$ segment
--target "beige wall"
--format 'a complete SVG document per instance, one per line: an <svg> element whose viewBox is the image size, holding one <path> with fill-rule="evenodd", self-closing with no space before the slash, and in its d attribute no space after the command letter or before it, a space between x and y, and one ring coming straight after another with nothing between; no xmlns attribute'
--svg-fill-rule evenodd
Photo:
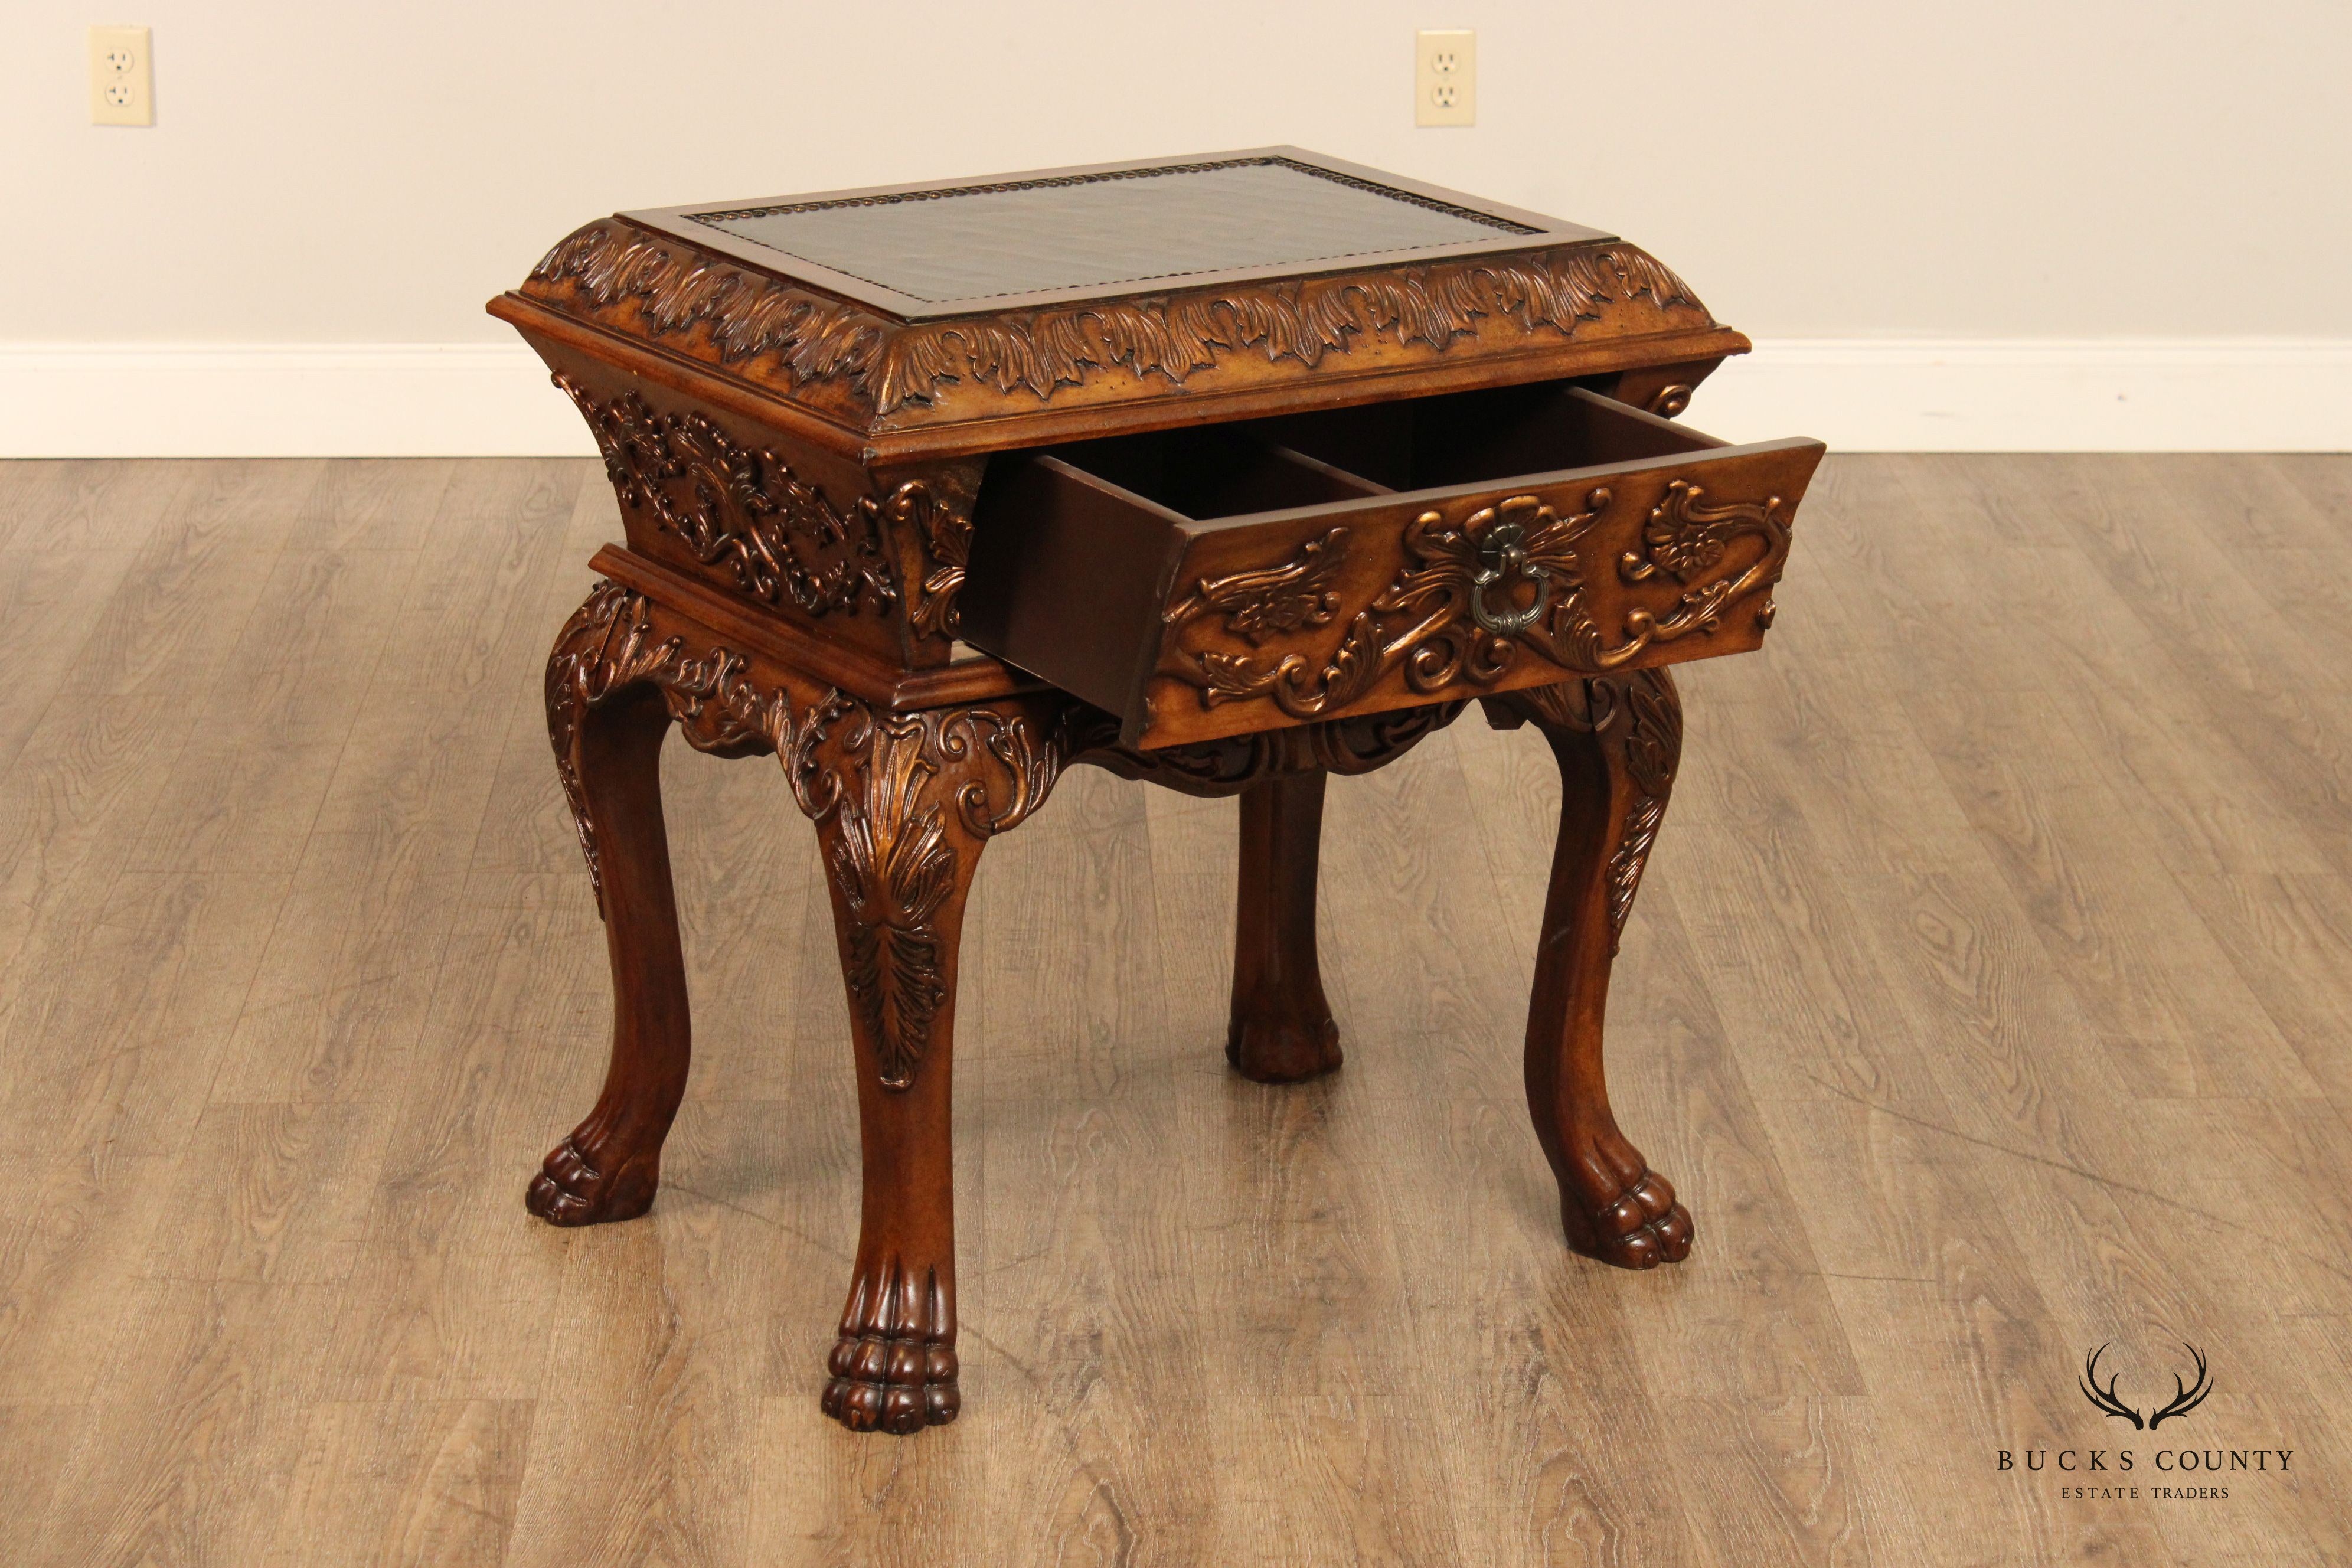
<svg viewBox="0 0 2352 1568"><path fill-rule="evenodd" d="M1664 5L1375 0L1178 4L623 4L609 0L539 6L141 0L112 8L15 0L0 10L0 134L7 243L0 247L0 342L461 342L501 335L478 308L573 224L611 209L1289 141L1622 232L1684 270L1720 316L1761 337L2350 334L2352 8L2339 0L2286 0L2266 6L2087 0ZM95 20L152 25L159 121L151 131L87 125L82 27ZM1414 130L1408 121L1411 29L1425 24L1480 30L1481 123L1470 131Z"/></svg>

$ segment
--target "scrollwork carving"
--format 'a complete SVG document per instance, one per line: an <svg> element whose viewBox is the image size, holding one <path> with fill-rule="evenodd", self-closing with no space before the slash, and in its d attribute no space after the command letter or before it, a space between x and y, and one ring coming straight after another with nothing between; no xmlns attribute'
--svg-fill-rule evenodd
<svg viewBox="0 0 2352 1568"><path fill-rule="evenodd" d="M682 637L657 637L646 599L610 582L600 584L561 631L545 672L545 700L559 775L601 911L603 907L602 865L574 752L579 728L584 713L626 688L642 684L656 687L686 739L699 750L732 756L786 745L792 726L791 700L781 688L762 690L748 678L749 659L722 647L695 658Z"/></svg>
<svg viewBox="0 0 2352 1568"><path fill-rule="evenodd" d="M1622 668L1653 644L1717 630L1726 606L1777 581L1790 542L1780 500L1707 506L1702 487L1676 479L1648 516L1641 552L1626 552L1617 564L1625 583L1647 582L1663 571L1688 586L1668 615L1633 606L1613 637L1592 615L1580 545L1614 502L1610 488L1594 486L1567 515L1535 495L1511 496L1451 521L1441 509L1426 510L1406 524L1400 542L1406 563L1389 585L1351 618L1331 651L1257 656L1218 647L1190 650L1170 637L1159 672L1197 688L1203 708L1238 700L1267 699L1293 720L1319 718L1356 702L1393 669L1414 693L1433 694L1460 685L1492 686L1510 668L1521 643L1565 670L1591 674ZM1345 531L1336 529L1277 566L1207 578L1166 614L1171 630L1214 611L1253 645L1321 625L1336 616L1336 595L1321 594L1312 616L1297 613L1309 584L1318 591L1345 548ZM1708 578L1725 561L1731 540L1760 535L1765 549L1744 572ZM1533 585L1533 603L1523 609L1497 608L1486 595L1508 592L1516 581ZM1769 625L1769 598L1758 611L1759 626Z"/></svg>
<svg viewBox="0 0 2352 1568"><path fill-rule="evenodd" d="M1126 779L1150 783L1197 796L1233 795L1265 778L1283 773L1319 771L1346 775L1367 773L1391 761L1454 721L1465 704L1459 700L1326 721L1145 751L1119 743L1120 721L1110 713L1075 704L1063 713L1059 749L1066 765L1095 764Z"/></svg>
<svg viewBox="0 0 2352 1568"><path fill-rule="evenodd" d="M1402 542L1407 563L1393 582L1351 619L1336 649L1319 659L1299 651L1267 659L1214 648L1189 653L1171 638L1162 671L1200 688L1204 708L1238 699L1268 698L1294 720L1318 718L1358 700L1387 672L1402 664L1407 684L1417 692L1433 693L1461 679L1490 684L1508 668L1517 638L1497 636L1476 624L1472 606L1486 568L1483 549L1490 531L1508 529L1520 570L1557 591L1549 616L1582 617L1581 574L1574 544L1610 504L1610 490L1596 486L1581 509L1565 518L1534 496L1511 497L1451 524L1438 510L1424 510L1405 526ZM1213 584L1238 580L1232 576L1205 583L1171 615L1178 626L1211 606ZM1530 639L1546 636L1538 624L1526 629Z"/></svg>
<svg viewBox="0 0 2352 1568"><path fill-rule="evenodd" d="M1338 597L1328 588L1344 559L1349 531L1336 528L1303 545L1290 560L1277 566L1202 579L1192 594L1163 614L1163 623L1173 626L1207 613L1222 613L1227 630L1258 647L1269 637L1327 625L1337 612Z"/></svg>
<svg viewBox="0 0 2352 1568"><path fill-rule="evenodd" d="M567 375L552 378L581 409L593 430L619 499L630 510L646 510L704 564L722 566L743 590L770 604L792 605L811 616L893 606L899 596L884 549L879 519L886 505L906 512L928 504L903 492L884 502L864 496L846 509L835 509L818 487L798 477L773 451L745 447L698 410L658 414L633 389L604 400Z"/></svg>
<svg viewBox="0 0 2352 1568"><path fill-rule="evenodd" d="M882 507L915 552L915 560L906 574L910 587L908 620L919 635L952 638L961 626L956 605L969 566L972 525L968 507L953 506L921 481L910 480L898 487Z"/></svg>
<svg viewBox="0 0 2352 1568"><path fill-rule="evenodd" d="M1766 548L1757 561L1739 576L1703 583L1685 591L1673 614L1660 621L1639 610L1628 614L1628 635L1646 632L1649 641L1668 641L1694 631L1713 631L1723 606L1760 587L1769 588L1780 575L1790 544L1790 524L1780 515L1782 499L1776 495L1760 503L1735 502L1718 506L1705 505L1703 487L1676 479L1651 512L1643 531L1644 555L1628 552L1620 560L1620 574L1629 584L1648 581L1662 569L1686 585L1722 563L1730 541L1748 534L1763 537ZM1774 608L1769 597L1756 611L1759 626L1769 626Z"/></svg>

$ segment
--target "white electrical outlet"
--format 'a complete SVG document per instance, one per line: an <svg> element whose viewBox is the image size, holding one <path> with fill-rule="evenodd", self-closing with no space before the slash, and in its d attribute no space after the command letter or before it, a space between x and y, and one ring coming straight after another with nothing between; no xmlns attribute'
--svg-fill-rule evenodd
<svg viewBox="0 0 2352 1568"><path fill-rule="evenodd" d="M142 26L100 26L89 28L91 118L92 124L152 126L153 104L149 28Z"/></svg>
<svg viewBox="0 0 2352 1568"><path fill-rule="evenodd" d="M1415 68L1415 125L1420 126L1467 126L1475 124L1475 34L1470 29L1420 30L1416 35Z"/></svg>

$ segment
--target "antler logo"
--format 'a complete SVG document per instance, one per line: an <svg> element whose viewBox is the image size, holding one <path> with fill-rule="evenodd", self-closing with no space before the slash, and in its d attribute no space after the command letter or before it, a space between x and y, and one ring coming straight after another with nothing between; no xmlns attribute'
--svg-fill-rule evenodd
<svg viewBox="0 0 2352 1568"><path fill-rule="evenodd" d="M2080 1388L2091 1404L2110 1417L2127 1419L2135 1429L2153 1430L2165 1419L2188 1414L2205 1399L2212 1389L2205 1358L2197 1347L2182 1343L2195 1363L2196 1377L2193 1384L2183 1385L2176 1372L2176 1395L2170 1403L2148 1415L2145 1421L2136 1408L2122 1402L2116 1392L2118 1374L2111 1373L2104 1387L2096 1381L2099 1359L2111 1345L2104 1343L2087 1356Z"/></svg>

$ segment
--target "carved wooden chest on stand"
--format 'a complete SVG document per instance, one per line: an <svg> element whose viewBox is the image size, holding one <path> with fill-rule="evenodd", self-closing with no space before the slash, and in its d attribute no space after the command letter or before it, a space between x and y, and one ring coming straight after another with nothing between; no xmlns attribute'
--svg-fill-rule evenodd
<svg viewBox="0 0 2352 1568"><path fill-rule="evenodd" d="M669 730L719 755L773 754L820 840L850 1005L865 1166L861 1236L822 1403L850 1427L908 1433L958 1413L949 1077L961 911L984 845L1041 806L1062 769L1083 762L1189 793L1241 796L1240 890L1228 1058L1247 1079L1290 1083L1340 1065L1315 958L1315 882L1325 774L1378 768L1479 701L1490 723L1540 731L1560 764L1564 798L1525 1045L1528 1096L1573 1249L1640 1268L1684 1257L1691 1218L1613 1122L1601 1076L1609 968L1676 770L1682 723L1668 664L1759 646L1819 443L1726 444L1674 422L1704 376L1747 344L1648 253L1607 235L1289 148L616 216L569 236L490 310L524 334L595 432L628 532L593 559L604 580L559 635L545 679L555 759L604 919L614 985L614 1050L603 1096L529 1186L530 1211L559 1226L626 1220L647 1211L688 1064L688 1008L662 818L656 754Z"/></svg>

